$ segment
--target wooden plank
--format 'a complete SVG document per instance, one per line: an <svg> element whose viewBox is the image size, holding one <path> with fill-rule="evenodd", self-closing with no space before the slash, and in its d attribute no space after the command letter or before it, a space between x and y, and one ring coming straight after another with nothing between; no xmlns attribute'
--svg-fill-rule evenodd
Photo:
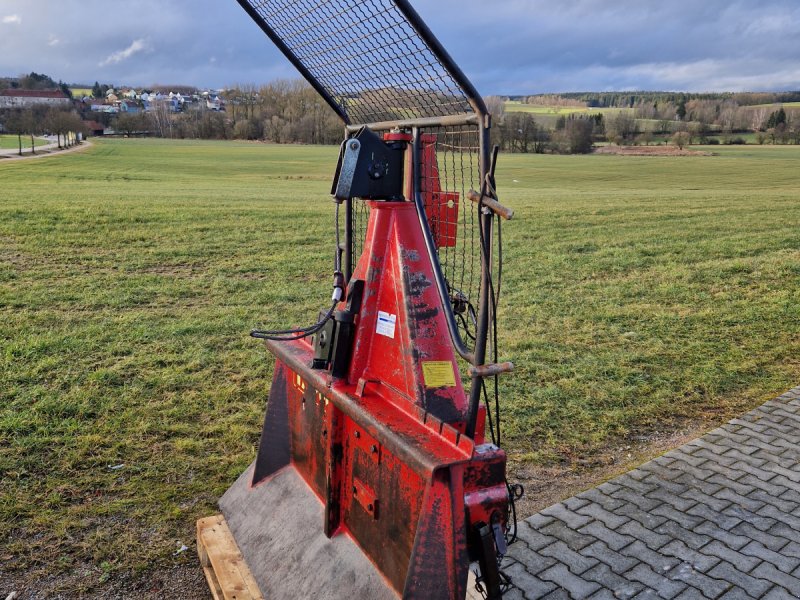
<svg viewBox="0 0 800 600"><path fill-rule="evenodd" d="M197 520L197 541L198 555L214 600L264 600L262 595L222 515L216 515Z"/></svg>

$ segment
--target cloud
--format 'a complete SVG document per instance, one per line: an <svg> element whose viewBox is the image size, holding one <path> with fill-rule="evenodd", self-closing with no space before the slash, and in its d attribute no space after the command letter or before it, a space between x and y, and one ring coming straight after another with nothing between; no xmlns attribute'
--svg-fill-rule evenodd
<svg viewBox="0 0 800 600"><path fill-rule="evenodd" d="M144 51L149 51L151 48L145 39L141 38L133 41L128 47L123 50L117 51L111 54L104 60L97 66L104 67L110 65L117 64L135 55Z"/></svg>
<svg viewBox="0 0 800 600"><path fill-rule="evenodd" d="M3 24L21 24L22 20L20 16L16 14L5 16L1 19Z"/></svg>
<svg viewBox="0 0 800 600"><path fill-rule="evenodd" d="M48 42L48 46L52 47L57 46L60 42L60 41L56 36L52 35L51 35Z"/></svg>

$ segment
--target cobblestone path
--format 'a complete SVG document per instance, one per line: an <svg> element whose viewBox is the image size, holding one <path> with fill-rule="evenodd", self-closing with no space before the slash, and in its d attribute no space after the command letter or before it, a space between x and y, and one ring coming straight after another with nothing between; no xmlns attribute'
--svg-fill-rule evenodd
<svg viewBox="0 0 800 600"><path fill-rule="evenodd" d="M700 438L615 479L548 508L519 523L519 542L511 546L503 567L516 587L505 595L503 600L572 598L609 599L629 598L700 599L800 599L800 386Z"/></svg>

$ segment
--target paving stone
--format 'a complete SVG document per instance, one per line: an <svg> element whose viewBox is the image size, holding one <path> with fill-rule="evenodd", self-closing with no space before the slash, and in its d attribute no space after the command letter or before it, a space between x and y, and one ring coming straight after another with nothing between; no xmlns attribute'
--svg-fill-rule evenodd
<svg viewBox="0 0 800 600"><path fill-rule="evenodd" d="M554 538L563 541L571 550L578 551L598 540L595 537L581 533L577 530L568 526L558 519L549 525L540 529L539 532L543 534Z"/></svg>
<svg viewBox="0 0 800 600"><path fill-rule="evenodd" d="M590 500L577 496L575 496L562 502L568 509L572 511L576 511L590 503Z"/></svg>
<svg viewBox="0 0 800 600"><path fill-rule="evenodd" d="M641 562L645 563L657 573L665 573L674 567L681 562L673 557L669 557L652 550L639 541L637 541L620 551L620 553Z"/></svg>
<svg viewBox="0 0 800 600"><path fill-rule="evenodd" d="M763 502L764 506L756 511L760 513L767 506L771 506L784 513L790 513L794 512L800 507L800 503L794 501L794 500L781 497L772 496L761 490L755 490L748 495L749 498ZM800 493L797 498L800 499Z"/></svg>
<svg viewBox="0 0 800 600"><path fill-rule="evenodd" d="M790 573L800 565L800 559L780 554L769 549L756 541L752 541L746 546L739 550L744 554L760 558L786 573ZM757 569L752 572L755 573Z"/></svg>
<svg viewBox="0 0 800 600"><path fill-rule="evenodd" d="M690 531L682 527L678 524L672 521L668 521L655 529L655 532L669 537L674 540L679 540L683 542L688 546L696 550L700 548L710 541L710 537Z"/></svg>
<svg viewBox="0 0 800 600"><path fill-rule="evenodd" d="M659 550L659 553L669 556L672 556L683 562L688 563L694 568L704 573L720 562L720 558L713 555L709 555L691 548L679 540L674 540Z"/></svg>
<svg viewBox="0 0 800 600"><path fill-rule="evenodd" d="M558 541L540 550L540 554L554 558L558 562L565 564L574 574L579 575L593 566L597 564L598 560L594 558L584 556L568 548L564 542Z"/></svg>
<svg viewBox="0 0 800 600"><path fill-rule="evenodd" d="M573 600L570 594L565 590L559 588L548 594L542 597L542 600Z"/></svg>
<svg viewBox="0 0 800 600"><path fill-rule="evenodd" d="M613 550L619 550L625 547L634 541L633 538L619 534L607 527L599 521L594 521L579 530L579 532L588 536L592 536L598 540L602 540Z"/></svg>
<svg viewBox="0 0 800 600"><path fill-rule="evenodd" d="M725 484L714 481L713 482L711 477L705 480L700 480L690 474L686 473L676 478L674 481L691 489L699 489L708 494L713 495L722 490L725 489ZM714 475L719 476L719 472Z"/></svg>
<svg viewBox="0 0 800 600"><path fill-rule="evenodd" d="M776 519L750 511L741 506L732 505L723 511L723 514L736 518L738 518L742 521L751 525L762 531L766 531L776 523Z"/></svg>
<svg viewBox="0 0 800 600"><path fill-rule="evenodd" d="M515 561L516 564L522 564L531 575L535 575L545 569L556 564L557 560L552 557L542 555L523 545L515 543L509 546L506 558Z"/></svg>
<svg viewBox="0 0 800 600"><path fill-rule="evenodd" d="M656 507L647 512L644 511L637 506L629 504L620 508L615 511L618 515L624 516L639 522L639 524L648 529L654 529L666 521L668 519L659 515L653 514L653 510L663 504L659 502Z"/></svg>
<svg viewBox="0 0 800 600"><path fill-rule="evenodd" d="M704 458L715 464L718 469L723 468L730 470L732 465L738 462L733 458L727 458L721 455L714 454L713 452L705 448L698 448L694 453L695 456Z"/></svg>
<svg viewBox="0 0 800 600"><path fill-rule="evenodd" d="M644 590L633 599L636 600L661 600L662 596L657 593L656 591L650 588L647 588Z"/></svg>
<svg viewBox="0 0 800 600"><path fill-rule="evenodd" d="M646 495L650 498L660 500L672 506L678 510L685 511L692 507L697 501L696 499L689 499L683 498L676 494L687 491L685 487L682 487L682 491L677 493L663 488L655 489Z"/></svg>
<svg viewBox="0 0 800 600"><path fill-rule="evenodd" d="M554 566L539 574L541 579L550 581L567 591L574 598L587 598L602 587L596 582L574 575L564 564L559 564Z"/></svg>
<svg viewBox="0 0 800 600"><path fill-rule="evenodd" d="M518 524L517 536L519 540L531 549L531 550L538 551L554 542L553 538L542 533L528 525L527 521L524 521Z"/></svg>
<svg viewBox="0 0 800 600"><path fill-rule="evenodd" d="M737 481L747 484L760 489L768 494L780 497L783 494L789 490L789 488L760 480L752 475L748 474Z"/></svg>
<svg viewBox="0 0 800 600"><path fill-rule="evenodd" d="M780 486L800 492L800 483L798 483L785 477L784 475L778 474L773 477L770 481L771 484L778 486Z"/></svg>
<svg viewBox="0 0 800 600"><path fill-rule="evenodd" d="M641 494L645 494L656 489L659 485L651 483L643 483L633 477L629 473L619 477L616 481L617 484L624 488L630 489ZM649 477L649 473L639 471Z"/></svg>
<svg viewBox="0 0 800 600"><path fill-rule="evenodd" d="M588 599L590 600L617 600L616 596L609 590L604 588L602 588L599 590Z"/></svg>
<svg viewBox="0 0 800 600"><path fill-rule="evenodd" d="M796 542L792 541L781 549L780 553L784 555L796 558L800 558L800 544ZM798 575L798 571L796 571L792 574Z"/></svg>
<svg viewBox="0 0 800 600"><path fill-rule="evenodd" d="M705 519L693 515L689 512L691 508L686 512L676 510L672 507L666 504L655 508L652 512L654 514L665 517L677 523L683 527L691 529L700 524Z"/></svg>
<svg viewBox="0 0 800 600"><path fill-rule="evenodd" d="M624 577L619 576L610 569L606 565L601 563L585 572L582 577L596 582L604 588L613 592L613 597L619 599L630 599L643 590L644 586L640 583L631 581Z"/></svg>
<svg viewBox="0 0 800 600"><path fill-rule="evenodd" d="M719 600L757 600L748 594L740 588L734 587L726 593L721 596Z"/></svg>
<svg viewBox="0 0 800 600"><path fill-rule="evenodd" d="M731 490L744 497L748 497L759 488L742 483L737 480L743 478L743 473L726 469L724 473L719 473L709 478L710 482L719 484L722 488L713 495L718 496L722 491Z"/></svg>
<svg viewBox="0 0 800 600"><path fill-rule="evenodd" d="M720 541L734 550L738 550L746 545L752 540L748 537L735 534L720 528L710 521L707 521L695 528L695 533L703 534Z"/></svg>
<svg viewBox="0 0 800 600"><path fill-rule="evenodd" d="M708 575L717 579L726 581L742 589L754 598L760 598L773 586L772 582L767 580L754 577L748 575L735 565L725 561L722 561L707 573Z"/></svg>
<svg viewBox="0 0 800 600"><path fill-rule="evenodd" d="M599 488L594 488L579 495L583 498L600 505L607 510L613 511L628 504L624 500L615 498L599 490ZM615 491L619 489L615 487Z"/></svg>
<svg viewBox="0 0 800 600"><path fill-rule="evenodd" d="M728 488L724 488L717 492L714 496L722 500L726 500L751 512L756 512L764 506L764 502L749 497L744 495L731 484ZM729 482L732 484L735 482Z"/></svg>
<svg viewBox="0 0 800 600"><path fill-rule="evenodd" d="M793 502L800 505L800 492L793 490L787 490L778 496L780 500ZM762 493L766 493L766 491L762 491Z"/></svg>
<svg viewBox="0 0 800 600"><path fill-rule="evenodd" d="M557 588L553 583L539 579L539 578L527 572L521 564L517 563L507 568L504 568L504 572L510 577L513 585L522 590L526 598L531 600L538 599Z"/></svg>
<svg viewBox="0 0 800 600"><path fill-rule="evenodd" d="M626 522L630 520L628 517L618 515L611 512L599 504L595 503L589 503L578 511L580 514L589 516L601 522L610 529L615 530Z"/></svg>
<svg viewBox="0 0 800 600"><path fill-rule="evenodd" d="M696 503L701 502L718 511L722 511L732 503L728 500L717 498L712 495L695 488L695 489L686 490L683 492L683 496L693 503L686 509L686 510ZM714 492L719 491L716 488Z"/></svg>
<svg viewBox="0 0 800 600"><path fill-rule="evenodd" d="M614 493L611 497L619 500L623 500L634 506L640 510L647 511L653 510L657 506L663 504L660 500L656 500L652 498L648 498L639 493L639 492L622 487L619 491ZM620 514L625 514L622 509L611 509Z"/></svg>
<svg viewBox="0 0 800 600"><path fill-rule="evenodd" d="M796 598L800 597L800 579L779 570L772 564L768 562L762 562L759 566L755 568L751 574L755 577L766 579L786 589Z"/></svg>
<svg viewBox="0 0 800 600"><path fill-rule="evenodd" d="M697 455L692 452L697 450L694 449L682 447L668 453L664 456L669 456L676 459L676 463L673 463L672 468L679 468L678 464L683 465L687 464L697 468L701 468L714 470L717 467L715 463L711 461L706 457Z"/></svg>
<svg viewBox="0 0 800 600"><path fill-rule="evenodd" d="M565 523L569 526L577 529L582 526L587 524L592 520L591 518L577 513L569 509L561 502L541 511L540 512L546 516L554 517Z"/></svg>
<svg viewBox="0 0 800 600"><path fill-rule="evenodd" d="M763 546L773 552L777 552L788 543L788 539L781 537L773 536L757 529L748 523L742 522L731 530L732 533L750 538L752 542Z"/></svg>
<svg viewBox="0 0 800 600"><path fill-rule="evenodd" d="M597 559L611 568L615 573L621 574L627 571L640 562L640 559L628 556L612 550L602 541L599 541L594 544L582 550L581 555Z"/></svg>
<svg viewBox="0 0 800 600"><path fill-rule="evenodd" d="M769 591L763 598L762 600L797 600L797 596L794 595L789 592L786 589L776 586Z"/></svg>
<svg viewBox="0 0 800 600"><path fill-rule="evenodd" d="M666 577L673 581L681 581L699 590L708 598L716 598L732 587L729 582L719 580L708 576L695 569L689 563L682 563L666 574Z"/></svg>
<svg viewBox="0 0 800 600"><path fill-rule="evenodd" d="M713 556L733 564L735 568L746 573L750 571L761 562L760 558L743 554L734 550L717 540L713 540L699 550L705 555Z"/></svg>
<svg viewBox="0 0 800 600"><path fill-rule="evenodd" d="M671 580L657 573L646 565L640 564L629 571L626 576L651 588L658 591L659 596L668 600L672 599L683 591L687 587L685 583Z"/></svg>
<svg viewBox="0 0 800 600"><path fill-rule="evenodd" d="M629 536L641 541L652 550L657 550L671 541L670 537L666 535L662 535L653 530L647 529L637 522L632 520L624 524L618 529L618 533Z"/></svg>
<svg viewBox="0 0 800 600"><path fill-rule="evenodd" d="M713 509L702 503L698 503L688 510L687 513L701 518L705 520L711 521L717 526L725 530L729 530L741 522L741 519L725 515Z"/></svg>
<svg viewBox="0 0 800 600"><path fill-rule="evenodd" d="M608 481L596 487L595 489L608 496L610 496L617 491L621 490L621 485L613 481Z"/></svg>
<svg viewBox="0 0 800 600"><path fill-rule="evenodd" d="M548 516L541 513L537 513L525 520L526 523L535 529L539 529L551 523L555 520L555 517Z"/></svg>

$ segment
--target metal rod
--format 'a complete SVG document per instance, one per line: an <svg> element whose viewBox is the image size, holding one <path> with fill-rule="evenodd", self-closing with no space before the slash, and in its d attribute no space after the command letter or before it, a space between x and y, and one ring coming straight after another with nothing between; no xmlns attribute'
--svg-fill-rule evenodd
<svg viewBox="0 0 800 600"><path fill-rule="evenodd" d="M255 9L251 6L247 0L237 0L242 7L293 65L297 68L300 73L326 102L346 124L350 124L350 119L341 106L320 83L304 64L284 42L280 36L272 29Z"/></svg>
<svg viewBox="0 0 800 600"><path fill-rule="evenodd" d="M426 214L421 191L421 171L419 167L421 160L420 138L419 129L415 127L412 130L413 196L425 243L427 252L433 268L437 288L452 342L455 350L464 360L473 365L480 364L475 362L475 357L466 346L461 337L451 304L435 245Z"/></svg>
<svg viewBox="0 0 800 600"><path fill-rule="evenodd" d="M475 339L474 366L482 366L485 362L491 306L490 297L490 280L492 236L493 215L488 211L479 210L479 226L481 230L481 284L477 320L477 329ZM474 439L483 385L482 378L478 371L474 371L472 375L466 428L465 435ZM490 169L489 160L489 127L481 127L479 139L480 149L480 170L482 186L481 194L485 193L487 175Z"/></svg>
<svg viewBox="0 0 800 600"><path fill-rule="evenodd" d="M481 117L475 114L469 114L467 115L454 115L439 117L432 117L387 121L359 125L351 124L346 126L347 133L352 133L356 132L365 126L374 131L386 131L396 129L410 129L415 127L424 128L441 127L465 125L479 124Z"/></svg>
<svg viewBox="0 0 800 600"><path fill-rule="evenodd" d="M352 276L354 266L353 261L353 206L354 198L347 198L345 206L346 211L345 234L345 284L346 287L349 283Z"/></svg>

